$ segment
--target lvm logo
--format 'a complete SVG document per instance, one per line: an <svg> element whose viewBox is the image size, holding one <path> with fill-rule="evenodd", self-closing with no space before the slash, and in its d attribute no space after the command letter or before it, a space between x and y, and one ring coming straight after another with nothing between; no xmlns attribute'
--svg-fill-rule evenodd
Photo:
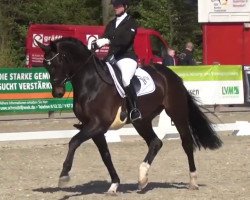
<svg viewBox="0 0 250 200"><path fill-rule="evenodd" d="M239 86L223 86L222 89L222 95L238 95L239 93Z"/></svg>

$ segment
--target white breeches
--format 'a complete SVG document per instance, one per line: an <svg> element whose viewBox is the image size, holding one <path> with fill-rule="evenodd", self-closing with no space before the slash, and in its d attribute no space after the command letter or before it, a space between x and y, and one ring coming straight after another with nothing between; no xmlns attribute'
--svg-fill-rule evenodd
<svg viewBox="0 0 250 200"><path fill-rule="evenodd" d="M122 76L123 86L126 87L130 84L130 81L134 75L137 67L137 62L134 60L130 58L124 58L120 60L117 63L117 65L121 72Z"/></svg>

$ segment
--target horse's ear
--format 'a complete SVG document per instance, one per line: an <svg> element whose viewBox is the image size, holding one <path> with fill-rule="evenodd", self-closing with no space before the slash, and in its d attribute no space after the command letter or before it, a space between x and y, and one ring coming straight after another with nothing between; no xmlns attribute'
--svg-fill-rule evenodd
<svg viewBox="0 0 250 200"><path fill-rule="evenodd" d="M56 52L57 52L57 47L55 43L56 42L50 41L50 45L51 51Z"/></svg>
<svg viewBox="0 0 250 200"><path fill-rule="evenodd" d="M36 40L35 41L39 48L40 47L44 52L48 52L51 51L50 46L47 46L43 44Z"/></svg>

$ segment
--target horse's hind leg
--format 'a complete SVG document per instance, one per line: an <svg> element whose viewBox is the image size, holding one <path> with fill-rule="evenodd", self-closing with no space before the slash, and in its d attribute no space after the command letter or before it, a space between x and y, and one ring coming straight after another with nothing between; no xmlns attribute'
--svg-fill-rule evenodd
<svg viewBox="0 0 250 200"><path fill-rule="evenodd" d="M187 156L189 165L190 175L190 180L189 189L197 189L199 188L196 182L197 182L197 176L195 164L194 159L194 155L193 150L194 152L193 140L190 129L188 123L188 118L185 118L184 112L181 116L180 114L178 115L183 117L175 117L175 115L171 118L173 121L180 135L182 142L182 146Z"/></svg>
<svg viewBox="0 0 250 200"><path fill-rule="evenodd" d="M138 189L141 190L146 187L146 186L148 182L148 173L150 166L152 163L155 157L162 146L162 142L157 136L154 131L152 127L151 120L149 121L144 120L139 123L135 123L134 126L137 131L141 137L145 140L148 146L148 152L146 156L141 164L139 168L139 172Z"/></svg>
<svg viewBox="0 0 250 200"><path fill-rule="evenodd" d="M111 179L112 183L108 191L108 194L116 194L117 189L120 183L120 180L117 174L112 162L111 157L106 140L105 136L103 135L99 135L92 138L94 142L98 148L99 151L103 161L108 170L111 177Z"/></svg>

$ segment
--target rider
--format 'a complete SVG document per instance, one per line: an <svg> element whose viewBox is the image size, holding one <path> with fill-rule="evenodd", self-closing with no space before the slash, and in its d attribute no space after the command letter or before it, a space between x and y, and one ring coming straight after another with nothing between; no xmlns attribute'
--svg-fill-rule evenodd
<svg viewBox="0 0 250 200"><path fill-rule="evenodd" d="M133 48L134 40L137 30L137 26L135 20L127 13L128 5L129 5L128 0L112 0L111 3L115 12L116 17L107 24L103 37L95 41L98 48L100 48L106 45L109 45L109 50L108 55L106 60L120 69L122 76L122 80L125 92L131 109L130 114L130 118L133 123L136 120L141 119L141 114L137 106L137 96L134 88L132 84L131 85L131 80L135 73L137 66L137 56L136 56Z"/></svg>

